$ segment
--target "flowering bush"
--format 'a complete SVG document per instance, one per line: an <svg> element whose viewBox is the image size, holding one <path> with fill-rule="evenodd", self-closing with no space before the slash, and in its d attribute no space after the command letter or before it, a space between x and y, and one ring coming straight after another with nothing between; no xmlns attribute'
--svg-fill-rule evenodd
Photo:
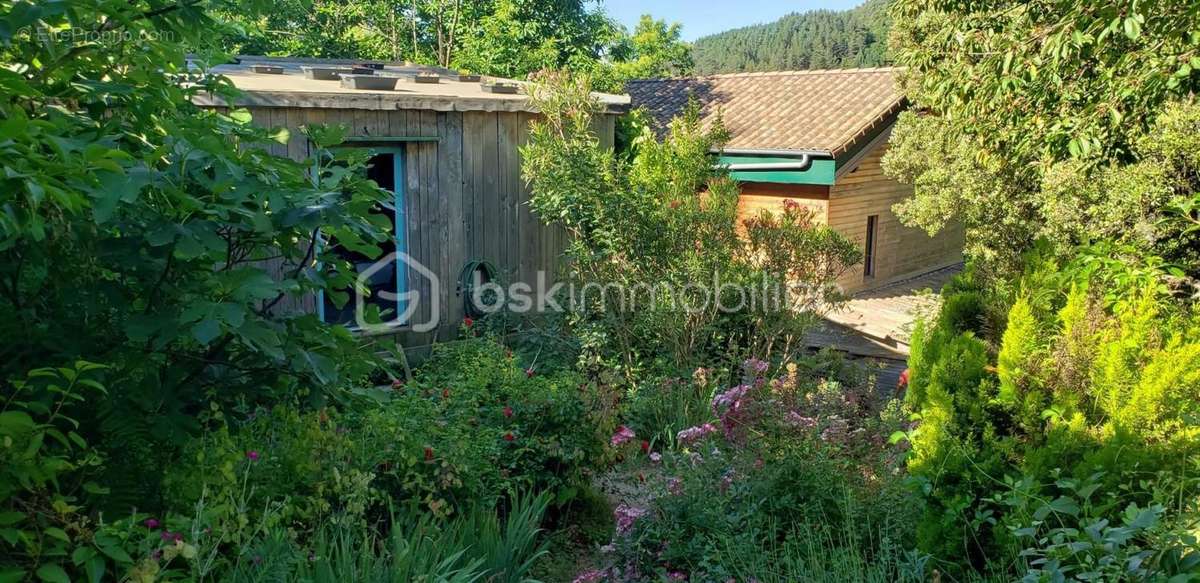
<svg viewBox="0 0 1200 583"><path fill-rule="evenodd" d="M709 404L710 420L679 431L674 437L676 448L659 457L663 474L652 483L656 496L649 507L622 505L615 510L616 535L608 555L607 573L617 580L641 580L690 574L692 580L725 580L733 575L732 566L717 561L732 545L758 552L803 527L826 533L831 524L839 537L873 543L878 549L880 525L909 523L914 506L898 478L903 446L890 445L887 437L904 426L906 416L896 401L885 405L872 396L868 382L848 387L837 380L808 375L828 362L825 356L783 366L777 376L769 375L770 363L752 358L742 363L740 378L715 394ZM846 380L862 378L848 374ZM900 527L892 535L904 533Z"/></svg>

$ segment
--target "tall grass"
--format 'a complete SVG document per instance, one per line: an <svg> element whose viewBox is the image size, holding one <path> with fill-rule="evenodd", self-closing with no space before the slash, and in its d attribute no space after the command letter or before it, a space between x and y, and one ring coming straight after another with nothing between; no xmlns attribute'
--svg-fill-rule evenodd
<svg viewBox="0 0 1200 583"><path fill-rule="evenodd" d="M550 500L548 495L517 496L502 518L495 507L477 507L452 519L437 519L425 514L395 514L388 534L381 536L367 529L336 525L321 530L307 550L288 544L282 533L276 533L259 542L249 560L241 560L227 580L239 582L280 581L300 581L308 583L393 583L408 582L451 583L527 583L534 563L547 552L539 524Z"/></svg>
<svg viewBox="0 0 1200 583"><path fill-rule="evenodd" d="M755 580L761 583L790 583L800 581L816 583L841 583L850 581L867 583L920 582L929 581L932 573L927 556L886 544L877 547L850 535L834 533L827 529L801 525L782 540L772 540L749 547L739 541L747 539L728 539L718 545L718 553L712 562L722 565L738 582ZM748 539L761 541L762 537L752 536Z"/></svg>

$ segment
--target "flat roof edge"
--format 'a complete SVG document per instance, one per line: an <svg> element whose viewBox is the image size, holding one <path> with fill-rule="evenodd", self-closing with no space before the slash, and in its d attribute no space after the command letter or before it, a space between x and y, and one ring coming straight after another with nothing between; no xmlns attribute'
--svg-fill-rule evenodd
<svg viewBox="0 0 1200 583"><path fill-rule="evenodd" d="M454 96L405 95L388 92L364 92L359 94L282 91L261 91L241 90L240 95L232 103L216 95L207 93L197 94L193 99L194 104L206 107L260 107L318 109L403 110L420 110L469 112L474 111L489 112L540 113L526 98L512 99L478 98ZM622 114L629 112L629 103L602 103L602 113L607 114Z"/></svg>

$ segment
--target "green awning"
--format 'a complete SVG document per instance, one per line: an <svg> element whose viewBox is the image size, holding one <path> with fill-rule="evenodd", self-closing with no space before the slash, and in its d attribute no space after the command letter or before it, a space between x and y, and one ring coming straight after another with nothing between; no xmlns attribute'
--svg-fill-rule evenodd
<svg viewBox="0 0 1200 583"><path fill-rule="evenodd" d="M805 170L757 170L731 171L731 177L741 182L760 182L794 184L834 185L836 166L834 159L811 159L809 167ZM794 157L777 157L722 155L719 159L719 164L726 166L734 164L767 164L798 163L802 159Z"/></svg>

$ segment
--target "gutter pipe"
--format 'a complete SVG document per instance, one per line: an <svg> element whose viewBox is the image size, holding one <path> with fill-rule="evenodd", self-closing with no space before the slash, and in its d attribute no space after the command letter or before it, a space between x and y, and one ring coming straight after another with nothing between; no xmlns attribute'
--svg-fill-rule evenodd
<svg viewBox="0 0 1200 583"><path fill-rule="evenodd" d="M796 162L750 163L735 163L727 165L730 171L779 171L783 170L802 171L809 169L814 158L833 158L830 152L815 150L793 150L771 149L737 148L727 148L716 152L719 154L787 158L796 158Z"/></svg>

